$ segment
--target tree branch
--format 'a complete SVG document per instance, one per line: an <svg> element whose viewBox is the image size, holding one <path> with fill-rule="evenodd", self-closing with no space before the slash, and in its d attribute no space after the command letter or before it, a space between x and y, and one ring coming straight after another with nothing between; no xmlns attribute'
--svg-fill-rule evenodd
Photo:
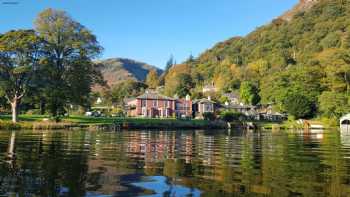
<svg viewBox="0 0 350 197"><path fill-rule="evenodd" d="M25 94L26 93L26 89L23 89L23 91L17 98L17 99L21 99Z"/></svg>
<svg viewBox="0 0 350 197"><path fill-rule="evenodd" d="M7 99L9 103L12 103L11 99L9 98L7 94L5 94L5 98Z"/></svg>

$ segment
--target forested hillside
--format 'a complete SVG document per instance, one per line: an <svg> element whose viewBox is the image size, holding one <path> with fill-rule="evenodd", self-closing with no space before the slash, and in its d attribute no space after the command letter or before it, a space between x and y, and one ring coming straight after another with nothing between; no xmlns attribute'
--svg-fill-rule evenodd
<svg viewBox="0 0 350 197"><path fill-rule="evenodd" d="M349 110L348 105L350 86L350 0L327 0L311 1L301 0L299 5L295 6L304 9L295 9L279 18L275 19L270 23L261 27L244 37L235 37L217 44L213 48L206 51L197 58L186 62L191 71L192 86L190 91L196 96L203 84L214 82L215 86L223 92L238 91L242 82L248 82L257 88L262 103L274 103L277 109L292 113L297 109L289 109L288 106L302 106L307 109L303 114L294 114L299 117L311 117L320 114L331 117L339 116ZM167 77L165 88L176 81L177 75L173 73ZM171 69L176 71L176 66ZM300 5L305 3L309 5ZM175 92L167 92L171 94Z"/></svg>

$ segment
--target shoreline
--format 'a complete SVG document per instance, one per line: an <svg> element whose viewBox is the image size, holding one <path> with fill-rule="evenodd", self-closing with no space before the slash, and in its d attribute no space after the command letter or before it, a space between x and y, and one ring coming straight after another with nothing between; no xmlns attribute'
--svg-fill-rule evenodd
<svg viewBox="0 0 350 197"><path fill-rule="evenodd" d="M82 117L73 116L64 119L60 122L46 121L39 120L39 118L34 119L30 121L26 120L16 123L12 123L11 121L2 119L0 118L0 129L7 130L22 130L26 129L41 130L48 130L69 129L84 128L102 130L118 130L125 129L123 130L134 129L227 129L227 124L222 121L191 120L171 119L154 119L132 118L104 118Z"/></svg>
<svg viewBox="0 0 350 197"><path fill-rule="evenodd" d="M294 122L288 121L282 122L252 121L238 121L230 123L230 127L226 122L219 120L214 121L198 120L193 119L189 120L181 119L159 119L137 118L127 118L105 117L97 117L75 116L64 117L61 122L49 121L47 116L21 115L18 123L12 123L9 116L4 116L0 116L0 129L5 130L22 130L27 129L40 130L79 129L112 130L116 131L119 130L142 129L172 129L176 130L181 129L247 129L267 131L272 130L308 129L303 127L303 125L299 125ZM324 127L321 129L331 129L333 127L324 123Z"/></svg>

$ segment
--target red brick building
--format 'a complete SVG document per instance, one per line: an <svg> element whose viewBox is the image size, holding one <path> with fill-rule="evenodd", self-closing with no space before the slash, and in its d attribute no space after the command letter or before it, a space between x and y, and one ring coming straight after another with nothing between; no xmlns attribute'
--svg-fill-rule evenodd
<svg viewBox="0 0 350 197"><path fill-rule="evenodd" d="M151 91L147 91L143 94L134 99L127 102L128 110L128 116L135 117L163 118L175 117L192 117L192 102L188 96L186 99L176 99L162 95L161 95L156 92Z"/></svg>

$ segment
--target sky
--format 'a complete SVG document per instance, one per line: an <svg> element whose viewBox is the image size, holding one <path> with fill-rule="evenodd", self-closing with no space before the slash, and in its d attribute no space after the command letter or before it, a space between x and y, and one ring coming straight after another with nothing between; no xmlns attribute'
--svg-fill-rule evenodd
<svg viewBox="0 0 350 197"><path fill-rule="evenodd" d="M70 16L93 32L104 49L100 59L118 57L134 59L159 67L164 68L167 61L172 54L179 64L188 58L191 54L196 57L207 49L213 47L216 43L230 38L234 36L244 36L258 27L268 23L295 5L299 0L0 0L0 33L4 33L12 29L21 29L34 28L33 23L38 13L47 8L65 10Z"/></svg>

